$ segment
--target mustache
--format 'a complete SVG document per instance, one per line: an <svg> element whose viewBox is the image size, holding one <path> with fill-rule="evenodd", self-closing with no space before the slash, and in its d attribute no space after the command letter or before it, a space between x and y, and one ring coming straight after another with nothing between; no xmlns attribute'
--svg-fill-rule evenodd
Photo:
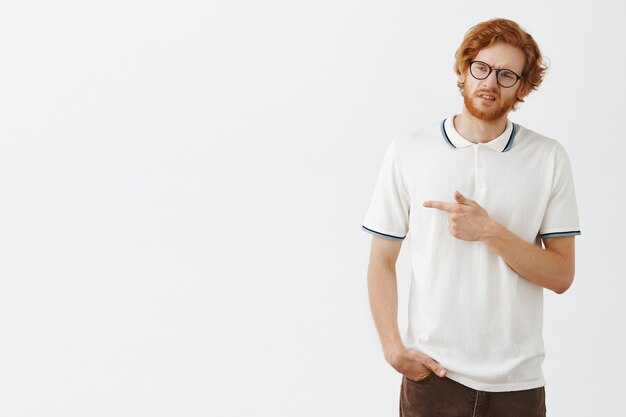
<svg viewBox="0 0 626 417"><path fill-rule="evenodd" d="M477 92L476 91L475 95L478 96L482 94L486 94L491 95L497 98L499 98L499 93L498 95L497 91L491 90L492 91L486 90L481 90Z"/></svg>

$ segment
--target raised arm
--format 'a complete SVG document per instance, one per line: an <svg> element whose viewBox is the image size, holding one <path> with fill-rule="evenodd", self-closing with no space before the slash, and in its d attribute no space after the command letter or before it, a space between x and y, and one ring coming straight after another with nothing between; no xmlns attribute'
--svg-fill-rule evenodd
<svg viewBox="0 0 626 417"><path fill-rule="evenodd" d="M498 254L518 275L536 284L560 294L566 291L573 282L575 261L574 256L574 236L551 237L543 240L546 249L525 241L501 224L492 219L485 210L476 201L466 198L457 191L455 195L456 203L437 201L424 201L424 206L449 212L449 231L456 238L469 241L481 241Z"/></svg>
<svg viewBox="0 0 626 417"><path fill-rule="evenodd" d="M572 284L575 272L575 236L551 237L543 240L546 249L524 241L505 227L494 222L481 239L494 251L519 275L530 281L553 291L558 294L564 293Z"/></svg>

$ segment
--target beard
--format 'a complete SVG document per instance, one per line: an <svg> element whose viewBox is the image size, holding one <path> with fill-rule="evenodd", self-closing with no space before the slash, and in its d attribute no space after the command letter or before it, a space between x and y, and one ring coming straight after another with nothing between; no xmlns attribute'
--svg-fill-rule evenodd
<svg viewBox="0 0 626 417"><path fill-rule="evenodd" d="M480 107L475 105L473 100L477 97L479 93L490 93L486 91L478 91L474 96L467 92L466 88L463 88L462 94L463 96L465 106L471 115L480 120L487 122L492 122L506 115L513 108L516 103L516 96L511 97L508 101L501 102L499 105L492 108L481 109Z"/></svg>

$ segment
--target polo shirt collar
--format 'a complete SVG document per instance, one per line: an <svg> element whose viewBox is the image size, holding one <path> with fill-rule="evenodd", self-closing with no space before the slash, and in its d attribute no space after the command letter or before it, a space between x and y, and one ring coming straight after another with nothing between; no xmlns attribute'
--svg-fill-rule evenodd
<svg viewBox="0 0 626 417"><path fill-rule="evenodd" d="M443 120L440 125L443 138L452 148L460 148L476 144L466 139L459 134L454 127L453 120L456 115L453 115ZM513 145L514 139L518 130L517 126L509 120L507 119L506 127L503 133L496 138L488 142L481 144L498 152L504 152L509 150Z"/></svg>

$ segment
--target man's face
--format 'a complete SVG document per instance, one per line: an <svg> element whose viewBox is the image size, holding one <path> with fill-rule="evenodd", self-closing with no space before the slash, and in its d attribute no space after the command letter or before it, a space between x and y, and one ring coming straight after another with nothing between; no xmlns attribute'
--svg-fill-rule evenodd
<svg viewBox="0 0 626 417"><path fill-rule="evenodd" d="M497 82L495 69L508 69L519 75L523 73L525 62L525 56L521 49L502 42L498 42L480 50L474 61L481 61L486 63L494 69L488 77L482 80L475 79L468 71L458 79L464 83L463 94L465 107L472 116L487 122L491 122L506 116L515 104L521 84L521 79L512 87L508 88L501 87ZM487 99L485 95L493 97Z"/></svg>

